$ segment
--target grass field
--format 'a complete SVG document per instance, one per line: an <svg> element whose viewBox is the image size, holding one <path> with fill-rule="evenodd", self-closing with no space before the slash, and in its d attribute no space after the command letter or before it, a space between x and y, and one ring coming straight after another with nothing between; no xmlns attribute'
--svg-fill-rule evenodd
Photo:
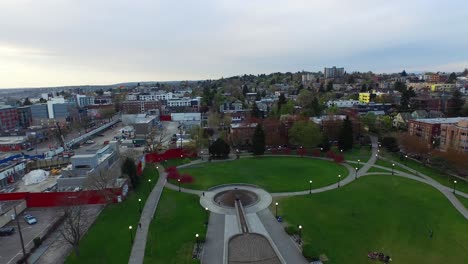
<svg viewBox="0 0 468 264"><path fill-rule="evenodd" d="M129 227L131 224L136 232L140 216L139 211L138 198L142 198L144 202L151 188L156 184L158 177L158 173L156 169L147 167L145 170L142 181L135 192L130 192L126 200L119 204L112 204L107 206L98 217L80 243L80 254L78 258L73 252L68 258L65 263L72 264L77 263L90 263L95 264L107 263L111 264L118 263L128 263L131 249ZM148 186L147 178L152 180L151 186Z"/></svg>
<svg viewBox="0 0 468 264"><path fill-rule="evenodd" d="M346 168L333 162L315 159L294 157L260 157L256 158L243 158L239 160L222 162L216 162L199 164L189 168L180 169L180 174L187 173L194 177L194 182L190 184L184 184L184 187L204 190L217 185L231 183L247 183L257 185L271 192L281 192L307 190L309 187L309 181L312 180L312 188L316 188L326 186L337 182L339 173L342 175L342 179L348 175Z"/></svg>
<svg viewBox="0 0 468 264"><path fill-rule="evenodd" d="M163 193L154 218L150 226L145 254L145 258L144 263L181 264L190 263L200 263L192 259L192 251L196 242L195 237L196 232L202 237L205 237L206 227L205 228L206 214L200 205L198 196L187 194L165 189Z"/></svg>
<svg viewBox="0 0 468 264"><path fill-rule="evenodd" d="M405 178L380 175L381 176L367 176L340 189L318 194L304 196L285 198L281 200L283 219L293 226L301 224L303 228L302 234L306 244L304 250L313 255L324 254L330 259L329 263L378 263L368 259L367 254L372 251L381 251L391 256L394 263L423 263L428 264L451 263L468 263L468 222L450 203L441 193L427 185ZM434 231L431 239L430 230Z"/></svg>
<svg viewBox="0 0 468 264"><path fill-rule="evenodd" d="M451 188L453 187L453 183L454 177L432 168L425 166L421 163L410 159L404 161L400 161L398 155L384 152L383 153L385 157L390 158L403 164L428 176L432 178L441 184ZM468 193L468 182L461 180L457 180L457 189L466 193Z"/></svg>
<svg viewBox="0 0 468 264"><path fill-rule="evenodd" d="M379 168L372 166L368 171L368 173L380 172L391 173L391 171L389 171Z"/></svg>
<svg viewBox="0 0 468 264"><path fill-rule="evenodd" d="M468 198L466 198L456 194L456 196L463 205L464 205L467 210L468 210Z"/></svg>
<svg viewBox="0 0 468 264"><path fill-rule="evenodd" d="M393 163L385 160L378 159L375 163L375 165L383 166L388 168L391 169ZM413 172L408 171L408 170L401 167L397 165L395 165L394 168L396 170L411 174L413 174Z"/></svg>

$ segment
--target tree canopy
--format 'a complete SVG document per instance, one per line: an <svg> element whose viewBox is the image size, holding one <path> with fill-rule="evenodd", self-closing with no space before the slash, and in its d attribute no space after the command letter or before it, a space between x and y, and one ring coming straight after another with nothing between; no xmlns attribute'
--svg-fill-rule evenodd
<svg viewBox="0 0 468 264"><path fill-rule="evenodd" d="M258 124L255 129L254 134L252 140L253 154L256 155L263 155L265 151L265 134L263 128L261 124Z"/></svg>
<svg viewBox="0 0 468 264"><path fill-rule="evenodd" d="M288 133L291 143L302 146L307 148L311 148L317 146L322 140L320 130L318 126L312 122L307 120L302 120L294 123L292 127L290 128Z"/></svg>

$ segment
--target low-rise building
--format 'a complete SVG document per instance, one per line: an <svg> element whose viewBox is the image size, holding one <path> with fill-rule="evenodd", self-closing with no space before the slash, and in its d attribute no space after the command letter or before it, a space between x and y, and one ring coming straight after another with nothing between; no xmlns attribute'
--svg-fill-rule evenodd
<svg viewBox="0 0 468 264"><path fill-rule="evenodd" d="M440 148L442 151L446 151L449 149L453 149L457 151L464 152L468 152L468 118L464 118L466 119L460 120L454 124L442 124L441 127L440 144Z"/></svg>
<svg viewBox="0 0 468 264"><path fill-rule="evenodd" d="M354 107L354 106L359 104L360 102L361 101L355 100L349 99L351 100L330 100L326 103L328 107L335 106L339 108L349 108Z"/></svg>
<svg viewBox="0 0 468 264"><path fill-rule="evenodd" d="M363 93L359 93L359 102L362 103L370 103L371 98L371 94L367 92Z"/></svg>
<svg viewBox="0 0 468 264"><path fill-rule="evenodd" d="M431 87L431 91L434 92L451 92L455 89L456 85L454 84L447 84L443 83L445 84L432 84Z"/></svg>
<svg viewBox="0 0 468 264"><path fill-rule="evenodd" d="M122 104L123 113L128 114L136 114L145 113L152 110L161 110L161 102L159 101L124 101Z"/></svg>
<svg viewBox="0 0 468 264"><path fill-rule="evenodd" d="M65 169L62 170L62 176L57 179L57 184L58 190L73 190L76 188L93 188L90 186L94 184L92 177L96 177L101 173L107 173L112 175L115 179L119 177L121 173L120 170L120 157L117 142L113 141L96 152L97 153L91 154L75 155L70 159L71 165Z"/></svg>
<svg viewBox="0 0 468 264"><path fill-rule="evenodd" d="M455 124L462 120L466 120L466 117L455 117L453 118L434 118L414 119L408 121L408 130L409 134L419 137L425 142L429 145L435 147L439 141L441 134L441 125L446 124L444 125Z"/></svg>

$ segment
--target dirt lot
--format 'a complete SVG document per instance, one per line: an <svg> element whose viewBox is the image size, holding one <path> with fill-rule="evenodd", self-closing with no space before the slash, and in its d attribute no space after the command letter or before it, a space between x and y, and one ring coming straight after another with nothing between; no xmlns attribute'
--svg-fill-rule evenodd
<svg viewBox="0 0 468 264"><path fill-rule="evenodd" d="M27 251L34 246L33 240L35 237L42 236L46 231L58 218L61 213L59 208L27 208L23 213L18 216L26 250ZM22 254L21 244L17 225L15 221L11 221L5 226L10 226L15 228L15 232L12 236L0 237L0 263L5 264L16 263L17 260L21 258ZM37 218L37 223L33 225L29 225L24 221L23 216L25 214L31 214Z"/></svg>

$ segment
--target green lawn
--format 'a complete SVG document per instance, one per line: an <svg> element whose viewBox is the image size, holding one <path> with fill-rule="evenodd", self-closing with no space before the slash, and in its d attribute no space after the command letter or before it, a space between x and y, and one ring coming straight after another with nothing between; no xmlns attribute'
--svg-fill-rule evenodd
<svg viewBox="0 0 468 264"><path fill-rule="evenodd" d="M383 166L388 168L391 169L393 163L385 160L379 159L375 162L375 165ZM396 170L404 172L410 174L414 174L414 173L397 165L395 165L394 168ZM391 172L390 170L389 172Z"/></svg>
<svg viewBox="0 0 468 264"><path fill-rule="evenodd" d="M199 164L189 168L180 169L181 174L188 173L194 177L194 182L190 184L184 184L184 187L204 190L217 185L231 183L247 183L257 185L271 192L280 192L305 190L309 189L309 180L313 181L312 188L316 188L326 186L337 182L338 176L340 173L344 179L348 174L346 168L333 162L329 161L308 158L292 157L258 157L254 158L243 158L239 160L222 162L215 162Z"/></svg>
<svg viewBox="0 0 468 264"><path fill-rule="evenodd" d="M466 198L462 196L456 194L456 196L459 200L465 207L467 210L468 208L468 198Z"/></svg>
<svg viewBox="0 0 468 264"><path fill-rule="evenodd" d="M379 168L372 166L368 171L368 173L376 172L380 172L391 173L391 171L389 171Z"/></svg>
<svg viewBox="0 0 468 264"><path fill-rule="evenodd" d="M150 226L145 254L144 263L178 263L200 263L192 259L192 251L196 242L194 234L199 233L201 237L205 237L206 227L205 228L206 215L205 211L200 205L198 196L165 189L163 193L154 218Z"/></svg>
<svg viewBox="0 0 468 264"><path fill-rule="evenodd" d="M399 155L383 152L385 156L396 161L398 161L403 164L428 176L432 178L441 184L447 186L451 188L453 187L453 181L455 178L442 172L432 168L424 166L422 163L410 159L403 161L399 161ZM457 189L466 193L468 193L468 182L461 180L457 179Z"/></svg>
<svg viewBox="0 0 468 264"><path fill-rule="evenodd" d="M129 226L132 225L136 231L137 229L140 215L139 212L138 198L146 199L150 189L148 185L147 179L151 178L151 189L156 183L158 178L158 174L157 170L148 166L144 171L142 182L135 192L131 192L125 201L119 204L112 204L107 206L98 217L94 223L81 241L80 246L80 256L78 257L73 253L67 258L66 263L70 264L75 263L97 263L95 264L107 263L111 264L118 263L128 263L131 249Z"/></svg>
<svg viewBox="0 0 468 264"><path fill-rule="evenodd" d="M357 161L359 158L361 163L361 164L367 162L370 158L372 150L367 147L362 147L360 148L353 148L352 150L346 151L344 153L345 159L348 160Z"/></svg>
<svg viewBox="0 0 468 264"><path fill-rule="evenodd" d="M189 158L180 158L178 159L172 159L162 162L161 164L166 168L174 166L178 167L177 166L190 163L193 160Z"/></svg>
<svg viewBox="0 0 468 264"><path fill-rule="evenodd" d="M368 259L367 254L372 251L381 251L391 256L394 263L423 263L428 264L451 263L468 263L468 222L450 203L441 193L427 185L409 179L380 175L382 176L367 176L340 189L312 195L285 198L280 201L283 219L293 226L301 224L303 228L302 234L306 244L304 249L312 255L325 254L330 259L329 263L378 263ZM433 237L429 238L429 230L433 230Z"/></svg>

